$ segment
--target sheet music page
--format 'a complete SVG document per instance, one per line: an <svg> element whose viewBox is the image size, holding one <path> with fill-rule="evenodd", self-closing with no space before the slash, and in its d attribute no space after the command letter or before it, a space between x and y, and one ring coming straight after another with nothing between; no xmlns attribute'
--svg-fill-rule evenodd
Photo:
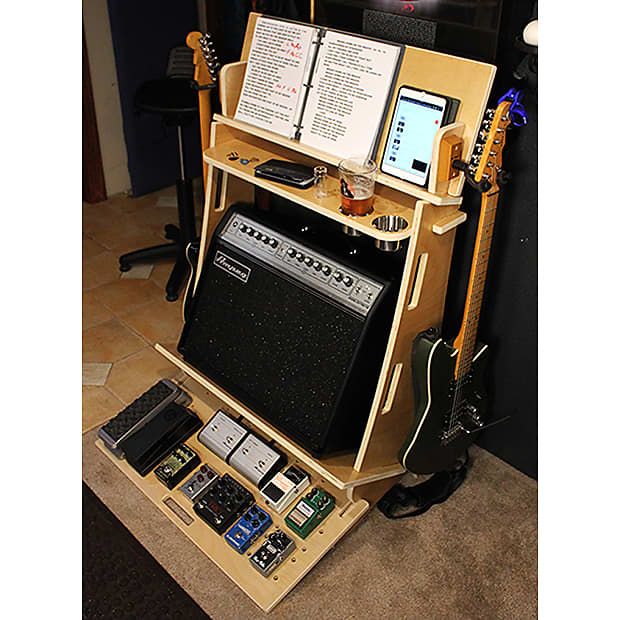
<svg viewBox="0 0 620 620"><path fill-rule="evenodd" d="M235 115L236 119L288 137L293 137L304 90L303 84L307 81L315 46L311 41L316 40L319 28L278 20L261 17L257 20L241 94Z"/></svg>
<svg viewBox="0 0 620 620"><path fill-rule="evenodd" d="M384 113L393 80L393 76L401 53L401 47L333 31L327 31L322 41L309 95L302 122L303 127L300 142L342 158L369 155L374 145L382 125Z"/></svg>

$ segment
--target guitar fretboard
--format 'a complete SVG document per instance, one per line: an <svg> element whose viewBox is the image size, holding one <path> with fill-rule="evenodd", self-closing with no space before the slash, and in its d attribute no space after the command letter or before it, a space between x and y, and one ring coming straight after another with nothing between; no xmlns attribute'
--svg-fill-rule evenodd
<svg viewBox="0 0 620 620"><path fill-rule="evenodd" d="M479 319L484 293L492 241L497 205L498 191L488 194L483 194L481 209L467 293L463 322L459 333L453 345L459 350L455 372L455 377L458 381L469 372L475 351Z"/></svg>

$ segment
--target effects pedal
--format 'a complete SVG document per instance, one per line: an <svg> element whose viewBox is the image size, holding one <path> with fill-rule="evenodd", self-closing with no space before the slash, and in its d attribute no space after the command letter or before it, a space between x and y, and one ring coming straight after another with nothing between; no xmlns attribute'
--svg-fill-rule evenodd
<svg viewBox="0 0 620 620"><path fill-rule="evenodd" d="M294 499L310 485L310 477L306 472L295 466L291 466L286 471L276 473L274 477L270 480L260 492L269 507L274 509L278 514L282 513L294 500Z"/></svg>
<svg viewBox="0 0 620 620"><path fill-rule="evenodd" d="M230 455L246 436L248 432L244 427L230 417L223 410L218 410L201 431L198 436L199 441L221 458L227 462Z"/></svg>
<svg viewBox="0 0 620 620"><path fill-rule="evenodd" d="M212 485L193 507L196 514L218 533L222 534L229 528L238 517L254 503L254 499L251 493L229 475L225 474Z"/></svg>
<svg viewBox="0 0 620 620"><path fill-rule="evenodd" d="M206 464L202 464L199 469L195 472L193 476L180 487L180 491L193 502L197 501L211 485L215 483L219 475Z"/></svg>
<svg viewBox="0 0 620 620"><path fill-rule="evenodd" d="M267 530L272 523L270 515L255 504L242 516L225 535L225 539L235 550L241 554L245 552L261 534Z"/></svg>
<svg viewBox="0 0 620 620"><path fill-rule="evenodd" d="M159 411L148 423L125 439L120 446L124 453L127 461L140 475L144 476L153 469L171 452L200 428L202 423L199 417L188 409L175 403L171 403L164 409Z"/></svg>
<svg viewBox="0 0 620 620"><path fill-rule="evenodd" d="M250 562L263 576L268 577L294 550L296 546L293 540L285 533L279 530L270 534L267 539L255 553L250 557Z"/></svg>
<svg viewBox="0 0 620 620"><path fill-rule="evenodd" d="M285 465L287 461L287 457L283 454L267 444L255 435L249 434L239 445L229 458L229 464L260 489L273 475Z"/></svg>
<svg viewBox="0 0 620 620"><path fill-rule="evenodd" d="M304 539L316 528L333 509L335 505L335 501L334 497L319 487L314 487L304 498L300 499L290 513L285 517L285 521L290 529Z"/></svg>
<svg viewBox="0 0 620 620"><path fill-rule="evenodd" d="M168 489L172 489L196 467L199 463L199 458L197 454L183 443L169 455L155 468L154 472L157 477Z"/></svg>
<svg viewBox="0 0 620 620"><path fill-rule="evenodd" d="M105 446L119 458L123 458L123 452L119 444L142 427L163 409L173 402L185 406L191 404L191 397L178 386L168 379L163 379L153 386L100 428L98 434Z"/></svg>

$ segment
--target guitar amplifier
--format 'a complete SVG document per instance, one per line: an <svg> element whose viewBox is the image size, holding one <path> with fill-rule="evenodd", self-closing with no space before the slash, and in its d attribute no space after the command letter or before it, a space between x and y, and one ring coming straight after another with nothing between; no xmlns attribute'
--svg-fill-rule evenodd
<svg viewBox="0 0 620 620"><path fill-rule="evenodd" d="M315 456L355 449L359 446L377 384L394 310L397 288L390 278L355 264L355 257L339 255L307 240L292 227L248 205L235 205L229 209L213 235L178 347L187 362ZM371 262L381 263L375 252ZM346 237L338 232L341 246Z"/></svg>

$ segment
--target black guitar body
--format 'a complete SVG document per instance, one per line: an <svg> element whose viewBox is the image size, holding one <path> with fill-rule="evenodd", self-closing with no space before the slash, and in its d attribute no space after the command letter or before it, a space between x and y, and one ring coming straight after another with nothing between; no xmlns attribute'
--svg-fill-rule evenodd
<svg viewBox="0 0 620 620"><path fill-rule="evenodd" d="M452 468L476 438L478 429L483 425L487 406L486 393L483 380L486 369L488 349L486 345L477 345L470 371L461 382L455 404L456 383L454 379L457 351L438 336L437 330L431 329L419 335L414 342L412 352L413 384L416 405L413 426L399 455L400 461L408 471L420 474L430 474Z"/></svg>

